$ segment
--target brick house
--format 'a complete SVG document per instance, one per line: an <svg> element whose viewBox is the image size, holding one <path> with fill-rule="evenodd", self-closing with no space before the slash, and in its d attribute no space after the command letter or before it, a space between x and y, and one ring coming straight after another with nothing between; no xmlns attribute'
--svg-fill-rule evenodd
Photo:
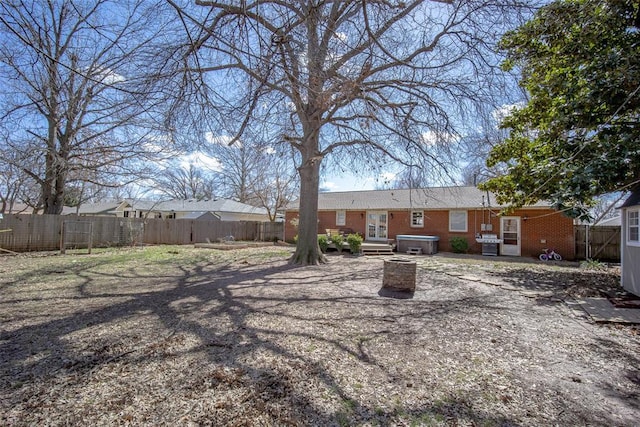
<svg viewBox="0 0 640 427"><path fill-rule="evenodd" d="M318 233L322 234L331 229L341 230L346 233L356 232L362 235L366 242L386 242L402 235L439 236L439 251L451 251L450 239L457 236L467 239L470 253L482 253L482 244L476 242L476 236L487 233L493 233L503 240L499 247L499 255L537 257L544 248L553 248L566 259L575 259L575 242L573 220L546 203L542 202L510 212L503 212L503 207L496 205L493 194L481 191L475 187L439 187L418 189L382 190L320 193L318 204ZM297 233L298 206L296 201L285 212L285 239L290 242Z"/></svg>

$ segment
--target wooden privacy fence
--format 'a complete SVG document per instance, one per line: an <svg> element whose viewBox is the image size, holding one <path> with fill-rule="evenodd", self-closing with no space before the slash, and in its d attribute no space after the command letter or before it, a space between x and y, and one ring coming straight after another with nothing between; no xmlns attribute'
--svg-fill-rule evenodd
<svg viewBox="0 0 640 427"><path fill-rule="evenodd" d="M0 248L17 252L55 250L66 247L87 247L90 240L93 247L116 246L123 246L141 244L186 244L214 242L232 235L235 240L262 241L272 241L283 237L284 223L240 221L241 222L199 220L195 219L141 219L109 217L87 217L48 215L5 215L0 220L0 230L7 230L0 234ZM78 230L78 224L91 223L91 239L82 233L64 232L63 230Z"/></svg>
<svg viewBox="0 0 640 427"><path fill-rule="evenodd" d="M575 227L576 258L581 259L590 259L619 262L621 258L621 226L590 226L583 225Z"/></svg>
<svg viewBox="0 0 640 427"><path fill-rule="evenodd" d="M232 236L234 240L253 241L270 241L283 238L284 223L241 221L200 220L184 219L168 220L154 219L145 221L144 238L144 243L157 244L185 244L213 242Z"/></svg>

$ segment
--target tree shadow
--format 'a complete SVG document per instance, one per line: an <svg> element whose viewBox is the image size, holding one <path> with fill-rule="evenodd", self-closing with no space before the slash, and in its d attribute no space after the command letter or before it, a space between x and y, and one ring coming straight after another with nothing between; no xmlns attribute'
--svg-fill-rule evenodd
<svg viewBox="0 0 640 427"><path fill-rule="evenodd" d="M383 287L378 291L378 295L382 297L388 298L399 299L413 299L415 292L395 290Z"/></svg>
<svg viewBox="0 0 640 427"><path fill-rule="evenodd" d="M362 263L345 273L329 266L297 267L282 261L268 264L250 265L232 264L183 267L162 276L145 274L144 269L96 271L97 264L74 268L76 295L62 297L76 307L72 313L44 321L34 314L31 324L0 332L1 391L4 396L2 407L20 406L34 389L40 390L36 385L77 378L77 382L86 381L108 368L124 364L129 372L143 369L150 364L167 365L182 357L205 357L206 362L193 367L204 372L194 377L185 375L186 382L177 388L189 387L196 393L222 395L240 390L244 400L237 403L246 413L238 413L217 399L201 413L191 414L192 422L222 424L254 419L267 424L292 425L350 425L359 423L396 424L400 418L411 423L463 419L478 425L485 421L501 425L518 425L518 420L474 408L472 403L454 396L449 401L429 404L398 403L394 409L372 407L367 401L360 401L326 365L318 354L323 347L338 353L341 359L365 366L394 382L390 366L369 350L367 342L385 334L414 334L407 326L413 321L461 316L472 306L480 310L494 310L491 297L467 297L443 302L422 300L396 301L376 292L381 270ZM300 388L299 376L327 391L327 406ZM362 324L362 336L355 340L342 329ZM30 298L2 300L2 304L21 304ZM368 283L367 287L349 288L353 281ZM79 346L73 339L78 333L87 339ZM117 328L117 324L128 322L139 328ZM110 411L124 411L124 403ZM340 306L347 309L333 311L328 308ZM184 345L190 339L195 345Z"/></svg>
<svg viewBox="0 0 640 427"><path fill-rule="evenodd" d="M597 296L606 297L611 293L622 289L620 285L618 275L607 271L587 271L576 268L572 270L556 270L529 268L517 268L504 271L491 271L488 276L497 278L511 288L533 293L537 292L544 298L557 298L562 299L572 296Z"/></svg>

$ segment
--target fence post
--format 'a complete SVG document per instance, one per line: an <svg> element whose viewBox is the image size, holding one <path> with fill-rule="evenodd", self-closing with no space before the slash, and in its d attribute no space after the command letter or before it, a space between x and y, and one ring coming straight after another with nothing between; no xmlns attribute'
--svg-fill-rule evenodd
<svg viewBox="0 0 640 427"><path fill-rule="evenodd" d="M587 260L591 259L591 250L590 239L590 235L589 230L590 232L590 226L587 224L585 228L585 259Z"/></svg>
<svg viewBox="0 0 640 427"><path fill-rule="evenodd" d="M62 221L61 222L60 249L60 254L62 254L64 255L66 251L65 248L65 240L64 242L65 234L65 224L64 220Z"/></svg>
<svg viewBox="0 0 640 427"><path fill-rule="evenodd" d="M90 222L90 226L89 229L90 229L89 233L88 250L88 254L91 254L93 242L93 236L94 222Z"/></svg>

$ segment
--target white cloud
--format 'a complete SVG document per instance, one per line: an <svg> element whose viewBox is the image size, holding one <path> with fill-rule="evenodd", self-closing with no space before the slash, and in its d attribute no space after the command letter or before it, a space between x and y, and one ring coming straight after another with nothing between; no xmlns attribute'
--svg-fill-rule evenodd
<svg viewBox="0 0 640 427"><path fill-rule="evenodd" d="M230 142L231 144L232 139L230 136L224 135L215 135L211 132L206 132L205 135L205 140L209 143L214 144L218 144L228 146ZM237 141L233 145L240 146L241 146L241 142Z"/></svg>
<svg viewBox="0 0 640 427"><path fill-rule="evenodd" d="M335 182L330 181L326 181L320 186L330 191L335 190L339 187L338 186Z"/></svg>
<svg viewBox="0 0 640 427"><path fill-rule="evenodd" d="M513 104L509 104L503 105L492 112L492 116L497 123L500 123L507 116L513 112L513 111L524 107L524 102L520 102Z"/></svg>
<svg viewBox="0 0 640 427"><path fill-rule="evenodd" d="M451 133L445 132L427 131L422 134L421 137L423 143L428 146L432 146L440 144L449 144L457 142L459 140L459 136Z"/></svg>
<svg viewBox="0 0 640 427"><path fill-rule="evenodd" d="M375 177L367 176L358 176L347 173L342 176L338 177L331 181L326 181L320 186L328 191L335 191L340 192L362 190L373 190L377 185L377 181Z"/></svg>
<svg viewBox="0 0 640 427"><path fill-rule="evenodd" d="M153 135L147 136L143 146L145 151L154 159L151 161L160 167L167 167L167 165L172 163L173 159L181 157L183 153L182 151L176 149L171 143L171 137L166 134L160 134L158 135Z"/></svg>
<svg viewBox="0 0 640 427"><path fill-rule="evenodd" d="M342 32L337 32L336 34L335 32L335 37L339 40L345 43L348 38L346 33Z"/></svg>
<svg viewBox="0 0 640 427"><path fill-rule="evenodd" d="M116 73L108 67L103 67L95 71L94 78L102 83L107 85L111 85L117 83L124 82L125 80L124 76Z"/></svg>
<svg viewBox="0 0 640 427"><path fill-rule="evenodd" d="M390 182L395 180L398 174L390 172L386 172L381 174L380 175L380 179L384 181L385 182Z"/></svg>
<svg viewBox="0 0 640 427"><path fill-rule="evenodd" d="M220 161L216 158L205 154L201 152L194 152L187 154L183 155L178 158L178 162L180 166L186 169L191 165L208 169L214 171L220 171L223 167Z"/></svg>

